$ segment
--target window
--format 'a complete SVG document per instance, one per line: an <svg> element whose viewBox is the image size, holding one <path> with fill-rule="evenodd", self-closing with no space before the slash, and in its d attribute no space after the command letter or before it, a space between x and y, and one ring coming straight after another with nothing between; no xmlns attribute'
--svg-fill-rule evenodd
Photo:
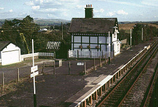
<svg viewBox="0 0 158 107"><path fill-rule="evenodd" d="M97 43L97 37L90 37L90 43Z"/></svg>
<svg viewBox="0 0 158 107"><path fill-rule="evenodd" d="M87 52L89 52L89 49L82 49L82 51Z"/></svg>
<svg viewBox="0 0 158 107"><path fill-rule="evenodd" d="M82 36L82 43L89 43L89 37L87 36Z"/></svg>
<svg viewBox="0 0 158 107"><path fill-rule="evenodd" d="M74 48L80 48L78 47L82 44L74 44Z"/></svg>
<svg viewBox="0 0 158 107"><path fill-rule="evenodd" d="M106 41L106 37L100 36L99 37L99 43L106 43L105 39Z"/></svg>
<svg viewBox="0 0 158 107"><path fill-rule="evenodd" d="M92 48L96 48L97 44L90 44L91 49Z"/></svg>
<svg viewBox="0 0 158 107"><path fill-rule="evenodd" d="M81 42L81 36L74 36L74 42Z"/></svg>
<svg viewBox="0 0 158 107"><path fill-rule="evenodd" d="M86 47L90 44L82 44L83 49L84 48L88 48Z"/></svg>
<svg viewBox="0 0 158 107"><path fill-rule="evenodd" d="M78 51L82 51L79 49L75 49L73 50L77 52Z"/></svg>
<svg viewBox="0 0 158 107"><path fill-rule="evenodd" d="M97 49L91 49L91 51L96 52L97 52Z"/></svg>
<svg viewBox="0 0 158 107"><path fill-rule="evenodd" d="M106 51L106 45L101 45L101 51Z"/></svg>

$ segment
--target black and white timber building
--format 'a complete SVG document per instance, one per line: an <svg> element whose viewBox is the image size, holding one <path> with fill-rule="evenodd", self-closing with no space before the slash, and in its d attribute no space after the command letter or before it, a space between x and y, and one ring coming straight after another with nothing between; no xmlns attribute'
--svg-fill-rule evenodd
<svg viewBox="0 0 158 107"><path fill-rule="evenodd" d="M71 50L77 51L75 50L84 51L93 51L99 52L97 51L113 52L113 55L116 55L120 53L120 42L117 38L118 30L118 23L117 18L93 18L93 10L92 5L86 5L85 12L85 18L72 18L70 27L69 32L71 35Z"/></svg>

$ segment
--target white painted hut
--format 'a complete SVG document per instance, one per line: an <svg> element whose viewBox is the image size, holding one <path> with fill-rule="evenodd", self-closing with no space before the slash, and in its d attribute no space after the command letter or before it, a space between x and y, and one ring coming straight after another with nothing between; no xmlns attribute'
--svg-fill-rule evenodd
<svg viewBox="0 0 158 107"><path fill-rule="evenodd" d="M21 60L21 49L12 43L8 41L0 41L0 59L1 65L7 65L20 62Z"/></svg>

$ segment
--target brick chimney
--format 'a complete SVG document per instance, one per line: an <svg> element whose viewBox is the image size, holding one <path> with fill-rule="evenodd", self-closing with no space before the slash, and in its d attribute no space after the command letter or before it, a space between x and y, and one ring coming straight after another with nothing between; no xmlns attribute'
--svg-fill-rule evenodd
<svg viewBox="0 0 158 107"><path fill-rule="evenodd" d="M92 4L88 4L87 6L86 4L85 13L85 18L93 18L93 11Z"/></svg>

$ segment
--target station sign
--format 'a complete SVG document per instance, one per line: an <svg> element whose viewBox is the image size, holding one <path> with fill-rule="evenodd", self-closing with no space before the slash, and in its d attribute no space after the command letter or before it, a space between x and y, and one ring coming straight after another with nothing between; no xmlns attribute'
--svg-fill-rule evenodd
<svg viewBox="0 0 158 107"><path fill-rule="evenodd" d="M30 78L32 78L38 75L39 73L39 71L37 71L33 73L30 75Z"/></svg>
<svg viewBox="0 0 158 107"><path fill-rule="evenodd" d="M39 73L40 72L36 70L38 70L38 66L37 65L32 67L31 68L31 73L33 74L30 74L30 78L37 76Z"/></svg>
<svg viewBox="0 0 158 107"><path fill-rule="evenodd" d="M31 68L31 72L34 72L38 70L38 66L37 65L32 67Z"/></svg>
<svg viewBox="0 0 158 107"><path fill-rule="evenodd" d="M84 64L84 62L77 62L77 66L83 66Z"/></svg>

